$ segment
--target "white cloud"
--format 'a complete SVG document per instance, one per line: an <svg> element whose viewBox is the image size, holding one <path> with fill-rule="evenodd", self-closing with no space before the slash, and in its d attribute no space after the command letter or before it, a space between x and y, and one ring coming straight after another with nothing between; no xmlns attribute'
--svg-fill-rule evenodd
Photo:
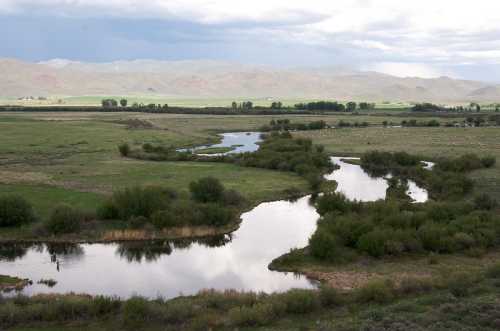
<svg viewBox="0 0 500 331"><path fill-rule="evenodd" d="M374 63L367 65L362 68L365 70L374 71L394 76L401 77L410 77L433 78L444 76L454 77L457 78L455 74L448 70L443 70L434 66L428 64L420 63L412 63L390 62L381 62L379 63Z"/></svg>
<svg viewBox="0 0 500 331"><path fill-rule="evenodd" d="M262 38L272 38L331 49L351 52L361 62L384 62L379 68L393 73L407 70L408 76L417 73L429 76L437 73L430 69L451 63L458 64L464 62L474 64L500 62L500 1L492 0L461 1L455 0L426 0L412 1L390 0L257 0L249 1L221 0L0 0L0 13L8 13L75 16L116 16L134 18L174 19L237 31L242 35L249 34L258 35ZM408 63L427 63L426 67L419 64L401 64Z"/></svg>

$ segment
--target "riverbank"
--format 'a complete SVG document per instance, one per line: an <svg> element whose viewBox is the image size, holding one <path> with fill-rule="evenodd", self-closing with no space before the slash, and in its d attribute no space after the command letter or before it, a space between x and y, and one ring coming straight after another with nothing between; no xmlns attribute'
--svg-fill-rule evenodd
<svg viewBox="0 0 500 331"><path fill-rule="evenodd" d="M17 291L21 291L24 287L28 286L31 282L29 279L21 279L21 278L4 275L0 275L0 293L5 292Z"/></svg>
<svg viewBox="0 0 500 331"><path fill-rule="evenodd" d="M123 300L110 297L96 297L84 295L41 295L29 298L4 299L4 304L0 305L0 322L11 330L24 330L28 327L38 330L114 330L118 329L135 330L205 330L209 329L224 330L302 330L306 329L331 330L417 330L458 329L494 331L498 329L500 265L496 264L476 272L457 272L427 279L407 278L397 287L389 280L371 282L355 290L349 291L340 291L329 288L317 290L294 290L270 295L247 292L228 291L222 292L206 290L194 296L186 296L166 301L162 299L150 300L139 297Z"/></svg>
<svg viewBox="0 0 500 331"><path fill-rule="evenodd" d="M293 199L311 194L311 190L294 188L293 190L285 190L276 195L274 198L263 199L246 203L245 206L238 209L237 216L234 220L223 226L186 226L167 228L160 230L155 230L154 228L136 229L127 228L124 222L116 220L112 221L106 220L88 222L83 230L79 233L62 234L55 236L37 235L33 233L37 230L30 225L19 228L0 228L0 244L17 243L65 243L72 244L95 243L107 243L129 241L171 240L186 239L195 239L218 236L229 234L235 231L240 227L242 222L241 215L252 210L261 204L274 201Z"/></svg>

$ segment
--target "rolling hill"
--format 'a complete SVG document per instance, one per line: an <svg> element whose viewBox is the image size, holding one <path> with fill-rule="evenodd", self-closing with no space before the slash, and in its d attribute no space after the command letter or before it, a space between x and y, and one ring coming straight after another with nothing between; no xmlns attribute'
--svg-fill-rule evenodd
<svg viewBox="0 0 500 331"><path fill-rule="evenodd" d="M58 59L39 63L32 63L11 59L0 59L0 97L45 96L119 95L159 95L169 97L186 98L271 97L280 98L325 98L343 100L390 101L409 101L460 102L471 101L484 102L489 101L496 102L500 101L500 86L481 82L453 79L446 77L427 79L413 77L401 78L375 72L364 72L341 68L296 68L282 69L264 66L258 66L212 61L159 61L151 60L119 61L108 63L86 63Z"/></svg>

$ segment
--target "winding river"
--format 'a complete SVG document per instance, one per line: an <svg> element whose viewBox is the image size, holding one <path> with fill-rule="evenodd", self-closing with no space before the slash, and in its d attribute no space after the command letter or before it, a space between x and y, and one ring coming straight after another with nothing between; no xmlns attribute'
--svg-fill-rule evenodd
<svg viewBox="0 0 500 331"><path fill-rule="evenodd" d="M316 286L315 282L301 275L271 271L267 267L273 259L296 247L304 247L315 230L319 216L310 202L310 197L306 196L295 201L279 201L264 203L243 214L240 228L230 235L203 241L188 242L184 241L170 242L96 244L66 245L19 245L0 246L0 274L12 275L33 280L34 284L21 291L29 295L40 293L65 293L69 292L116 296L124 298L136 295L154 298L159 296L166 298L194 294L203 289L231 289L273 292L285 291L291 288L312 288ZM352 199L371 201L385 198L386 180L382 178L370 178L359 166L346 163L339 158L332 158L332 162L341 165L339 169L328 175L327 179L339 181L338 189ZM427 199L426 192L415 185L410 185L411 197L419 203ZM58 282L53 288L36 282L42 279L53 279Z"/></svg>

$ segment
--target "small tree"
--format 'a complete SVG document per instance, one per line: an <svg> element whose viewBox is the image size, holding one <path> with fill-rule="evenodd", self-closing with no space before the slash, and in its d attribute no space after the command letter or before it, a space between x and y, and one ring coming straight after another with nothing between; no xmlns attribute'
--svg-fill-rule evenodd
<svg viewBox="0 0 500 331"><path fill-rule="evenodd" d="M121 155L121 156L126 157L130 152L130 145L129 147L128 143L123 143L119 145L118 148Z"/></svg>
<svg viewBox="0 0 500 331"><path fill-rule="evenodd" d="M346 106L347 111L351 112L356 110L357 106L356 102L348 102Z"/></svg>
<svg viewBox="0 0 500 331"><path fill-rule="evenodd" d="M126 107L128 102L127 99L122 99L120 100L120 104L122 107Z"/></svg>
<svg viewBox="0 0 500 331"><path fill-rule="evenodd" d="M35 220L35 215L31 204L22 197L13 195L14 196L6 196L0 197L0 227L17 226L31 222Z"/></svg>
<svg viewBox="0 0 500 331"><path fill-rule="evenodd" d="M200 202L206 203L207 202L217 202L221 201L224 197L224 187L217 178L210 177L206 177L196 181L190 183L190 191L194 200Z"/></svg>

